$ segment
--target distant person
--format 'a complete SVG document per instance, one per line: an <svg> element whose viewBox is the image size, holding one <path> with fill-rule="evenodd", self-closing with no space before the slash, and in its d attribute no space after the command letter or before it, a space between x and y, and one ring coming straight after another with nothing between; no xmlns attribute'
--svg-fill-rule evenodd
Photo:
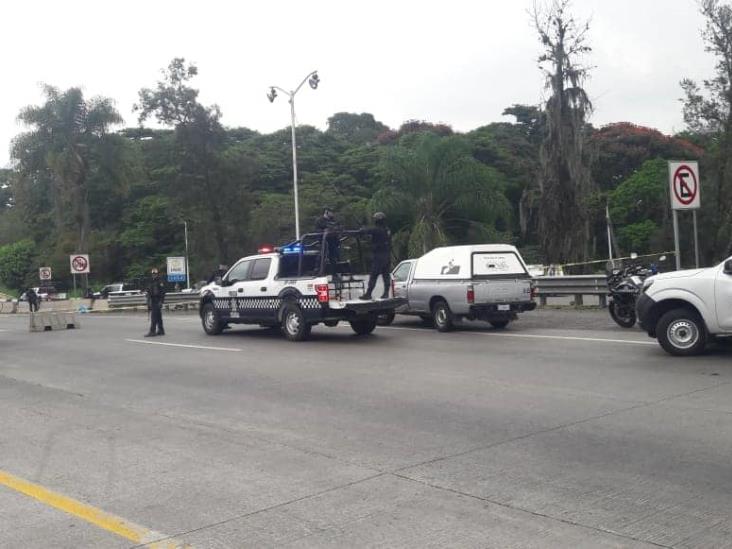
<svg viewBox="0 0 732 549"><path fill-rule="evenodd" d="M363 300L371 300L373 291L379 276L383 277L384 286L381 299L386 299L389 297L390 285L390 275L391 233L386 224L386 216L383 212L378 212L373 215L374 226L370 228L361 229L362 233L370 235L372 243L373 259L366 293L359 298Z"/></svg>
<svg viewBox="0 0 732 549"><path fill-rule="evenodd" d="M340 259L340 237L339 239L340 226L335 217L335 213L330 207L324 207L323 214L316 222L315 227L315 231L322 234L326 242L327 256L328 265L333 276L337 276L337 266Z"/></svg>
<svg viewBox="0 0 732 549"><path fill-rule="evenodd" d="M160 278L157 267L151 270L151 279L145 291L147 296L147 305L150 316L150 330L144 337L164 336L165 332L163 327L162 310L166 292L164 283Z"/></svg>
<svg viewBox="0 0 732 549"><path fill-rule="evenodd" d="M207 281L208 284L215 282L217 278L221 278L225 275L229 268L226 264L219 264L218 268L214 271Z"/></svg>
<svg viewBox="0 0 732 549"><path fill-rule="evenodd" d="M30 312L37 312L39 309L39 302L40 300L38 295L33 288L28 288L25 292L26 300L28 301L29 307Z"/></svg>

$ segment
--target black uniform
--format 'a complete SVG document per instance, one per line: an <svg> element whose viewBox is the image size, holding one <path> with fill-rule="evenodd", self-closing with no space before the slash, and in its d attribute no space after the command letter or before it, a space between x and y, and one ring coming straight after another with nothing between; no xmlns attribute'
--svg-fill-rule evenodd
<svg viewBox="0 0 732 549"><path fill-rule="evenodd" d="M37 312L39 308L39 298L35 291L31 288L28 288L25 293L27 300L29 304L29 310L32 312Z"/></svg>
<svg viewBox="0 0 732 549"><path fill-rule="evenodd" d="M328 218L322 215L316 222L315 227L315 231L319 233L325 233L324 237L326 240L328 258L328 263L331 269L331 274L336 275L336 269L337 265L340 260L340 243L339 234L340 226L334 218Z"/></svg>
<svg viewBox="0 0 732 549"><path fill-rule="evenodd" d="M163 281L158 277L153 277L150 283L146 289L147 299L147 303L150 314L151 325L148 335L165 335L162 318L162 306L164 302L166 290Z"/></svg>
<svg viewBox="0 0 732 549"><path fill-rule="evenodd" d="M384 288L382 298L389 298L391 264L390 266L391 244L391 234L389 229L383 224L378 224L372 228L363 229L364 233L370 235L372 240L373 260L367 290L363 298L370 298L379 276L383 276Z"/></svg>

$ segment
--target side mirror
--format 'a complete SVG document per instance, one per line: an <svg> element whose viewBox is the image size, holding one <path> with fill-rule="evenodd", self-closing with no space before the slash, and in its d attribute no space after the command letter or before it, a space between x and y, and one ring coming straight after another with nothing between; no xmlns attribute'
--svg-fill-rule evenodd
<svg viewBox="0 0 732 549"><path fill-rule="evenodd" d="M219 286L223 286L224 284L224 283L221 276L216 276L214 280L215 284Z"/></svg>
<svg viewBox="0 0 732 549"><path fill-rule="evenodd" d="M724 273L728 275L732 275L732 259L728 259L724 264Z"/></svg>

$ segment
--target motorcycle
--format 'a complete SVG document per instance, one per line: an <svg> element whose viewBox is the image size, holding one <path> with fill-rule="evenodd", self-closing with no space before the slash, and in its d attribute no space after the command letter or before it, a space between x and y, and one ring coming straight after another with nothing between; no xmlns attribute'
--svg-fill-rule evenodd
<svg viewBox="0 0 732 549"><path fill-rule="evenodd" d="M657 269L655 265L648 267L638 264L633 264L624 268L611 270L607 275L607 279L610 301L608 305L609 312L614 321L623 328L632 328L635 324L637 319L635 309L637 299L641 293L644 280L649 276L657 274ZM665 256L661 256L660 261L665 260Z"/></svg>

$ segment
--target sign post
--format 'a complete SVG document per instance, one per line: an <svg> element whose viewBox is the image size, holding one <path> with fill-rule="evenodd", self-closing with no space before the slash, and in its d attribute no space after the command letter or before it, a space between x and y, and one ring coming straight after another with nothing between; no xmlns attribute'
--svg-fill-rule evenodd
<svg viewBox="0 0 732 549"><path fill-rule="evenodd" d="M186 257L167 257L167 278L169 282L185 282L187 277L186 261Z"/></svg>
<svg viewBox="0 0 732 549"><path fill-rule="evenodd" d="M695 258L696 267L699 267L698 235L697 230L697 219L696 210L700 208L700 185L698 163L694 161L668 161L670 194L673 219L676 266L677 270L681 270L680 242L678 220L678 210L693 210Z"/></svg>

